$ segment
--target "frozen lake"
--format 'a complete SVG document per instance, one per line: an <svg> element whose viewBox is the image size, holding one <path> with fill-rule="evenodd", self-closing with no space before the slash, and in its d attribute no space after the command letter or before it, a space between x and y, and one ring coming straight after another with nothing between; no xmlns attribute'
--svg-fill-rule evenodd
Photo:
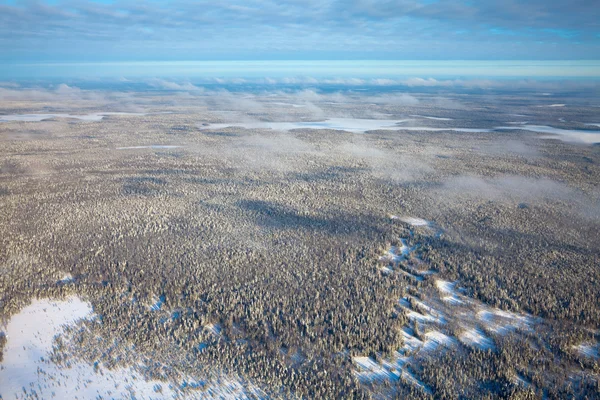
<svg viewBox="0 0 600 400"><path fill-rule="evenodd" d="M85 121L101 121L105 116L128 115L133 115L137 116L142 115L147 115L144 113L136 113L114 112L107 112L103 113L96 113L76 115L65 113L58 113L46 114L42 113L36 114L23 114L1 115L0 118L0 122L39 122L47 119L56 118L64 118L75 119Z"/></svg>
<svg viewBox="0 0 600 400"><path fill-rule="evenodd" d="M540 125L521 125L517 127L498 127L497 130L517 129L530 131L538 133L545 133L553 135L558 135L558 137L546 137L549 138L557 138L564 141L573 142L580 142L588 144L600 143L600 131L592 130L584 130L564 129Z"/></svg>
<svg viewBox="0 0 600 400"><path fill-rule="evenodd" d="M541 125L518 124L518 126L503 126L492 128L433 127L421 126L407 126L401 125L410 120L368 119L346 118L331 118L323 121L277 122L251 121L247 122L217 123L199 127L203 130L209 130L222 129L230 127L238 127L248 129L270 129L282 131L287 131L295 129L328 129L359 133L376 130L393 130L412 131L435 132L448 131L470 133L489 133L497 131L517 129L546 134L557 135L543 138L555 138L566 141L586 143L587 144L600 143L600 131L592 130L584 130L564 129Z"/></svg>
<svg viewBox="0 0 600 400"><path fill-rule="evenodd" d="M402 120L385 120L367 119L345 118L332 118L324 121L308 122L303 121L297 122L266 122L260 121L244 122L222 123L211 124L207 126L202 126L201 129L221 129L229 127L241 127L247 129L270 129L283 131L287 131L295 129L329 129L360 133L371 130L396 130L401 128L398 124L406 121Z"/></svg>

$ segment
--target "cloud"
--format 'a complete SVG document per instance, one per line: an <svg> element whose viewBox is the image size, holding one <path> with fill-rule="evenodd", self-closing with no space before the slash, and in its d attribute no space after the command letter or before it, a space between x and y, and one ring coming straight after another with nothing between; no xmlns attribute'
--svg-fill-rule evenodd
<svg viewBox="0 0 600 400"><path fill-rule="evenodd" d="M465 201L479 201L483 200L509 202L516 204L523 203L546 203L550 202L573 211L577 214L600 221L600 204L598 200L600 193L596 189L594 193L585 193L560 182L547 178L535 178L513 175L503 175L491 178L472 175L463 175L447 179L437 191L436 197L449 204L458 204Z"/></svg>
<svg viewBox="0 0 600 400"><path fill-rule="evenodd" d="M79 1L69 0L59 2L21 1L0 4L0 44L4 60L50 60L94 59L127 60L142 59L162 60L212 58L288 58L292 56L303 58L363 58L369 54L374 58L477 58L552 58L591 59L600 57L598 45L598 20L594 2L586 0L529 1L503 0L462 1L450 0L427 1L423 0L228 0L219 2L182 0L166 2L136 2L125 0L111 2Z"/></svg>
<svg viewBox="0 0 600 400"><path fill-rule="evenodd" d="M98 101L105 100L105 97L102 93L94 91L85 91L78 88L69 86L63 83L53 88L4 88L0 87L0 100L19 101L47 101L60 100L64 101L71 100L89 100Z"/></svg>
<svg viewBox="0 0 600 400"><path fill-rule="evenodd" d="M368 166L373 176L380 179L397 183L403 183L423 179L428 175L434 173L434 168L424 159L416 155L400 152L394 152L387 149L378 148L365 139L360 137L354 137L351 142L346 142L339 145L335 150L341 156L359 160Z"/></svg>
<svg viewBox="0 0 600 400"><path fill-rule="evenodd" d="M189 82L179 83L162 79L155 78L147 82L149 85L160 89L178 91L203 92L204 88L196 86Z"/></svg>
<svg viewBox="0 0 600 400"><path fill-rule="evenodd" d="M396 93L392 94L385 94L374 96L369 96L366 100L373 103L382 104L397 105L410 106L418 104L420 101L415 97L411 95L403 93Z"/></svg>

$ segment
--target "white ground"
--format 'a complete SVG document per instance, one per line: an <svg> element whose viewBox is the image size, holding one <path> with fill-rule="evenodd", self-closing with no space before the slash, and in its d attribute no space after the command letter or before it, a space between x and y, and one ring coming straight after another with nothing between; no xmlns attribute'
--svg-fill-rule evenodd
<svg viewBox="0 0 600 400"><path fill-rule="evenodd" d="M252 122L224 123L217 123L206 126L201 126L200 129L208 130L221 129L229 127L242 127L248 129L270 129L282 131L287 131L295 129L327 129L340 130L359 133L371 130L392 130L403 129L397 124L405 121L397 120L385 120L367 119L345 118L332 118L324 121L314 122L266 122L256 121Z"/></svg>
<svg viewBox="0 0 600 400"><path fill-rule="evenodd" d="M104 113L97 113L77 115L61 113L53 114L22 114L0 115L0 122L9 122L13 121L28 122L38 122L52 118L63 118L76 119L86 121L101 121L105 116L118 115L147 115L143 113L106 112Z"/></svg>
<svg viewBox="0 0 600 400"><path fill-rule="evenodd" d="M446 121L450 121L454 119L450 118L436 117L431 116L415 115L411 115L412 117L423 118L433 120Z"/></svg>
<svg viewBox="0 0 600 400"><path fill-rule="evenodd" d="M430 222L426 220L419 218L412 217L406 216L399 216L393 215L392 214L391 219L397 219L410 225L415 226L426 226L430 225Z"/></svg>
<svg viewBox="0 0 600 400"><path fill-rule="evenodd" d="M11 318L5 328L7 342L4 348L4 359L0 365L0 398L7 399L42 398L73 399L122 398L151 399L180 398L196 398L201 394L203 398L248 398L254 395L260 396L260 390L251 386L249 394L237 379L221 379L202 387L201 392L194 391L182 392L184 386L198 386L193 379L189 379L180 384L167 383L153 380L147 380L133 367L108 370L100 364L97 372L92 365L82 362L72 361L68 367L55 364L50 359L54 337L61 334L67 325L73 325L83 319L93 318L91 305L74 296L65 300L36 299L19 313ZM213 331L218 331L218 327L212 326Z"/></svg>
<svg viewBox="0 0 600 400"><path fill-rule="evenodd" d="M260 121L246 122L218 123L198 127L203 130L223 129L229 127L242 127L248 129L270 129L282 131L288 131L294 129L331 129L359 133L374 130L392 130L436 132L443 131L449 131L471 133L490 133L499 130L515 129L515 127L497 127L492 129L486 128L469 128L451 127L437 128L422 126L404 126L400 124L408 120L386 120L343 118L332 118L324 121L314 122L264 122ZM546 133L558 136L561 140L591 144L600 142L600 131L589 131L562 129L548 126L520 124L518 128L538 133ZM432 119L436 117L423 117Z"/></svg>
<svg viewBox="0 0 600 400"><path fill-rule="evenodd" d="M73 282L74 279L71 274L67 273L65 273L62 278L57 282L62 283L64 283L62 284Z"/></svg>
<svg viewBox="0 0 600 400"><path fill-rule="evenodd" d="M493 341L484 334L481 330L476 328L472 328L463 332L459 336L459 340L463 343L470 346L476 347L482 350L493 349L495 348Z"/></svg>
<svg viewBox="0 0 600 400"><path fill-rule="evenodd" d="M574 347L581 355L585 357L597 359L600 358L600 345L597 344L595 345L591 343L583 343Z"/></svg>
<svg viewBox="0 0 600 400"><path fill-rule="evenodd" d="M466 303L461 299L455 290L456 282L454 283L443 280L439 279L441 280L436 280L435 284L438 289L443 295L442 300L452 305L457 305Z"/></svg>
<svg viewBox="0 0 600 400"><path fill-rule="evenodd" d="M62 332L65 325L75 324L78 320L91 317L92 311L90 304L82 301L76 296L63 301L52 301L47 299L35 300L18 314L12 317L6 328L7 341L4 351L4 358L0 372L0 391L3 398L25 398L36 395L41 398L74 399L93 399L99 396L110 398L125 398L134 395L138 398L162 398L166 396L172 397L174 393L165 383L154 381L146 381L131 369L102 370L102 374L95 372L93 366L83 363L72 364L70 368L62 368L49 360L54 336ZM156 384L163 388L162 396L155 391Z"/></svg>
<svg viewBox="0 0 600 400"><path fill-rule="evenodd" d="M489 133L494 131L493 129L483 128L468 128L452 127L436 128L424 126L400 126L394 129L406 131L415 131L432 132L451 131L455 132L474 133Z"/></svg>
<svg viewBox="0 0 600 400"><path fill-rule="evenodd" d="M139 146L121 147L115 148L118 150L125 150L144 149L169 149L180 148L184 146L172 145L145 145L143 146Z"/></svg>
<svg viewBox="0 0 600 400"><path fill-rule="evenodd" d="M290 106L294 108L304 108L307 106L305 105L297 104L281 102L274 102L270 104L284 106Z"/></svg>
<svg viewBox="0 0 600 400"><path fill-rule="evenodd" d="M547 126L537 125L522 125L517 128L520 129L540 133L546 133L558 136L546 137L555 139L558 138L564 141L571 142L579 142L589 144L600 143L600 131L591 131L564 129ZM517 129L516 127L497 127L498 130Z"/></svg>

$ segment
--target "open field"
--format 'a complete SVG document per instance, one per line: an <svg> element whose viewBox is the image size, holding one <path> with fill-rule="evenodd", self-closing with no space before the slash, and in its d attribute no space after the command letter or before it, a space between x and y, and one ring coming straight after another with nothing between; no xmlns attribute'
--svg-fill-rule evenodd
<svg viewBox="0 0 600 400"><path fill-rule="evenodd" d="M134 396L138 398L383 398L594 398L600 391L600 101L597 96L523 93L403 93L370 91L205 91L192 86L184 90L124 92L74 90L10 90L0 103L0 399L70 397L75 391L85 398Z"/></svg>

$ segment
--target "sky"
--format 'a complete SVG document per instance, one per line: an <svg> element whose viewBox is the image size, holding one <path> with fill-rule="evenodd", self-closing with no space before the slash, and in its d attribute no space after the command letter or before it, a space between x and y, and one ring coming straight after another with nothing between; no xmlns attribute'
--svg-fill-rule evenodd
<svg viewBox="0 0 600 400"><path fill-rule="evenodd" d="M93 68L96 74L105 69L118 74L145 73L142 63L154 62L150 67L160 74L160 63L201 61L322 60L600 60L600 8L596 0L394 0L240 0L200 1L184 0L158 1L103 0L89 1L61 0L0 0L0 79L30 73L50 73L60 67L65 74L67 65L79 65L69 71L83 71L95 62L110 66ZM302 65L294 65L290 74L302 73ZM278 63L279 73L293 66ZM495 74L505 74L505 70L496 67ZM567 74L578 76L582 72L572 71ZM46 65L36 70L30 65Z"/></svg>
<svg viewBox="0 0 600 400"><path fill-rule="evenodd" d="M486 60L495 59L600 59L600 7L597 0L468 0L242 0L198 1L184 0L162 1L72 1L12 1L0 0L0 59L5 62L129 61L311 59L425 59L429 60L468 59Z"/></svg>

